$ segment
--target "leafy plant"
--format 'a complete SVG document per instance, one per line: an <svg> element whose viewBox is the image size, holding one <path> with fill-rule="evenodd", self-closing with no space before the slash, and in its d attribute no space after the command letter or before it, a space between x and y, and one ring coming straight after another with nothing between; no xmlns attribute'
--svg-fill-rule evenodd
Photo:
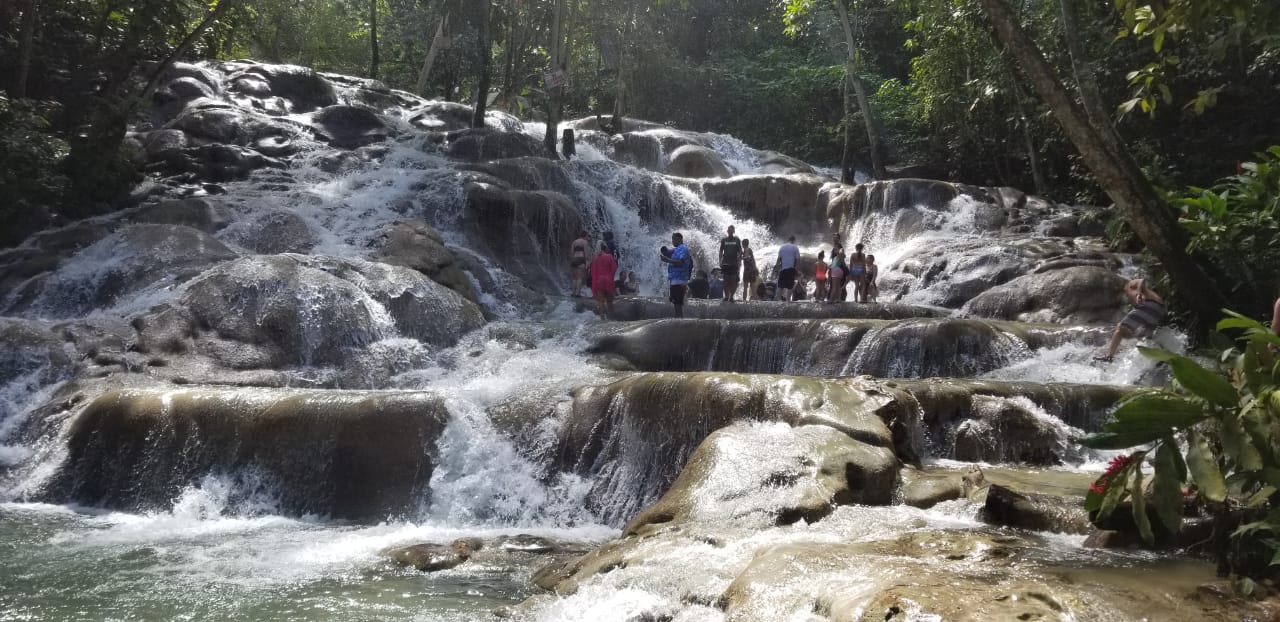
<svg viewBox="0 0 1280 622"><path fill-rule="evenodd" d="M1222 353L1222 370L1207 369L1190 358L1155 349L1140 349L1145 356L1168 364L1176 382L1174 388L1140 393L1122 402L1104 431L1084 437L1081 444L1096 449L1141 448L1115 459L1108 470L1089 488L1085 505L1096 523L1104 522L1126 499L1130 501L1134 523L1143 540L1150 545L1157 540L1148 508L1149 502L1162 533L1176 534L1180 531L1185 501L1192 501L1208 512L1218 530L1231 529L1234 545L1217 549L1221 565L1243 575L1259 575L1280 562L1280 423L1280 368L1275 352L1280 338L1259 322L1228 311L1230 316L1218 323L1218 330L1241 332L1238 345ZM1149 462L1151 474L1149 480L1144 469Z"/></svg>

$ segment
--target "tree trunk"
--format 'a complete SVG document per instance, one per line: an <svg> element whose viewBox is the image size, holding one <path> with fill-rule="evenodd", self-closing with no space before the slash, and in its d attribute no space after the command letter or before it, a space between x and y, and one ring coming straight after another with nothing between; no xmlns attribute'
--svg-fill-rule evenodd
<svg viewBox="0 0 1280 622"><path fill-rule="evenodd" d="M472 122L472 127L479 128L485 126L485 114L490 87L491 75L491 55L492 50L490 34L490 22L491 4L490 0L484 0L480 15L479 34L480 75L477 90L477 95Z"/></svg>
<svg viewBox="0 0 1280 622"><path fill-rule="evenodd" d="M13 90L11 94L12 98L22 98L26 97L27 84L34 45L34 35L38 25L39 0L28 0L22 16L19 54L17 72Z"/></svg>
<svg viewBox="0 0 1280 622"><path fill-rule="evenodd" d="M846 71L865 122L873 174L876 179L886 179L887 175L882 157L883 153L881 141L864 85L858 75L860 64L849 13L842 0L832 0L839 15L845 38L848 56Z"/></svg>
<svg viewBox="0 0 1280 622"><path fill-rule="evenodd" d="M1004 0L981 0L981 4L992 26L996 39L1008 49L1038 94L1049 107L1089 168L1134 232L1160 262L1183 301L1189 305L1201 327L1213 326L1228 301L1214 282L1186 251L1186 235L1179 225L1172 210L1160 197L1122 144L1118 153L1110 149L1101 131L1090 124L1086 114L1071 96L1034 42L1022 29L1016 15Z"/></svg>
<svg viewBox="0 0 1280 622"><path fill-rule="evenodd" d="M216 6L207 12L204 18L161 63L154 71L148 81L140 97L144 102L153 94L158 85L159 81L168 70L182 55L186 54L205 32L235 4L236 0L219 0Z"/></svg>
<svg viewBox="0 0 1280 622"><path fill-rule="evenodd" d="M380 56L377 21L378 13L378 0L370 0L370 40L371 56L369 78L374 79L378 78L380 63Z"/></svg>
<svg viewBox="0 0 1280 622"><path fill-rule="evenodd" d="M1060 0L1060 5L1064 37L1072 66L1072 70L1079 89L1080 101L1092 125L1101 132L1109 144L1108 148L1113 149L1121 143L1112 123L1098 86L1093 62L1082 44L1078 22L1079 9L1078 0Z"/></svg>
<svg viewBox="0 0 1280 622"><path fill-rule="evenodd" d="M853 184L857 181L853 165L853 158L851 146L851 133L850 122L852 115L851 75L847 63L845 77L842 85L843 97L843 147L841 165L841 182L845 184Z"/></svg>
<svg viewBox="0 0 1280 622"><path fill-rule="evenodd" d="M549 49L551 62L550 69L550 74L555 80L557 72L562 72L566 70L564 62L565 50L564 36L565 0L556 0L553 11L551 32L552 38ZM563 86L553 86L547 83L547 115L546 132L544 136L544 146L552 158L558 158L557 144L560 107L560 101L563 91Z"/></svg>
<svg viewBox="0 0 1280 622"><path fill-rule="evenodd" d="M517 48L516 25L518 17L516 0L509 0L506 16L507 26L507 34L504 57L502 83L500 98L509 110L513 110L511 103L514 98L514 75L515 57Z"/></svg>
<svg viewBox="0 0 1280 622"><path fill-rule="evenodd" d="M415 87L415 93L423 97L427 97L427 88L429 75L435 60L440 50L444 45L446 40L445 32L448 22L448 14L446 12L437 28L430 45Z"/></svg>

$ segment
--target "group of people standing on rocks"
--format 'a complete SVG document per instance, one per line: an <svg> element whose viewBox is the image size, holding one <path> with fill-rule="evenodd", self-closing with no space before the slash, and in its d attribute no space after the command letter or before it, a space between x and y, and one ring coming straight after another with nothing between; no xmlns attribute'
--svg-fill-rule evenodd
<svg viewBox="0 0 1280 622"><path fill-rule="evenodd" d="M593 257L588 231L582 230L570 245L570 265L573 285L572 297L580 297L584 282L590 286L593 298L597 301L600 312L607 315L613 313L613 302L618 294L636 294L639 288L634 271L621 272L619 268L620 250L612 232L605 231Z"/></svg>
<svg viewBox="0 0 1280 622"><path fill-rule="evenodd" d="M875 262L875 256L864 253L864 244L860 243L856 244L853 251L846 256L840 237L837 233L833 238L831 251L829 257L825 251L820 251L815 266L815 281L817 285L814 296L814 301L832 302L845 301L848 297L848 286L853 285L853 301L865 303L878 301L878 266Z"/></svg>

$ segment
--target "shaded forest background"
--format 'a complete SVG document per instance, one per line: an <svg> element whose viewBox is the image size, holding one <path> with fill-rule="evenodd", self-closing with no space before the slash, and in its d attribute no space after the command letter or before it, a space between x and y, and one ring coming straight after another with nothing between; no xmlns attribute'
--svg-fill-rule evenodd
<svg viewBox="0 0 1280 622"><path fill-rule="evenodd" d="M527 119L545 119L549 96L559 97L564 118L620 113L685 129L731 134L758 148L777 150L817 164L871 169L874 133L889 174L921 174L974 184L1016 186L1060 201L1107 205L1111 201L1051 112L995 38L980 0L93 0L13 0L0 6L0 149L0 192L10 201L0 212L11 224L0 244L13 244L36 226L107 210L138 175L120 149L127 121L145 107L164 62L248 58L380 79L391 87L475 105L484 91L486 104ZM1183 204L1205 188L1230 178L1280 139L1280 10L1272 0L1021 0L1007 4L1058 75L1080 77L1084 61L1111 124L1146 176L1185 220L1223 220L1232 214L1202 214ZM1192 226L1192 251L1211 256L1242 243L1228 235L1207 239ZM550 94L545 87L559 31L567 85ZM1280 244L1254 236L1248 242L1265 246L1250 261L1280 260ZM867 105L849 105L850 74L866 89ZM1253 276L1253 291L1273 287L1273 276ZM1113 233L1118 244L1133 243L1118 220ZM418 84L434 42L436 49L426 81ZM1255 206L1250 227L1272 227L1272 214L1260 226ZM1071 43L1086 51L1083 59L1068 54ZM1079 17L1066 28L1064 5ZM1216 265L1216 274L1232 274L1231 266Z"/></svg>

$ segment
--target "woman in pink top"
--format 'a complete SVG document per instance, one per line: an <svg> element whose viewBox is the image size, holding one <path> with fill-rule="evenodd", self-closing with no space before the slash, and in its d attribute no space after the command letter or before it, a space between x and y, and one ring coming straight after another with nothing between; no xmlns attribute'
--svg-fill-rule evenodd
<svg viewBox="0 0 1280 622"><path fill-rule="evenodd" d="M590 274L592 293L598 304L600 313L607 317L613 313L613 301L617 294L614 276L618 268L617 260L608 252L607 243L601 242L599 251L591 263Z"/></svg>

